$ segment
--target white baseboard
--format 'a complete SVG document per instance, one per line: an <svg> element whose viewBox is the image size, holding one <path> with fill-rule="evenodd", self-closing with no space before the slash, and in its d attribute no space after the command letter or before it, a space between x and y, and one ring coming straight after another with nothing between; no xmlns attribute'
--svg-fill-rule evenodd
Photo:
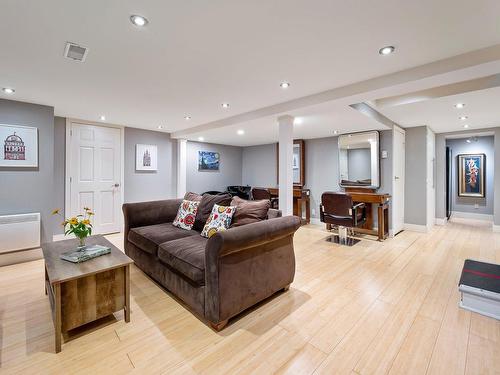
<svg viewBox="0 0 500 375"><path fill-rule="evenodd" d="M442 226L447 224L448 220L446 217L444 218L435 218L435 225L437 225Z"/></svg>
<svg viewBox="0 0 500 375"><path fill-rule="evenodd" d="M427 233L428 231L428 227L425 225L420 225L405 223L404 226L404 230L412 231L416 232Z"/></svg>
<svg viewBox="0 0 500 375"><path fill-rule="evenodd" d="M492 228L493 232L500 233L500 225L492 225Z"/></svg>
<svg viewBox="0 0 500 375"><path fill-rule="evenodd" d="M41 248L36 248L34 249L24 250L12 252L8 253L0 254L0 266L4 266L21 263L35 260L42 259L43 256Z"/></svg>
<svg viewBox="0 0 500 375"><path fill-rule="evenodd" d="M454 218L458 218L471 219L489 221L493 221L493 215L464 212L456 211L452 211L452 217Z"/></svg>

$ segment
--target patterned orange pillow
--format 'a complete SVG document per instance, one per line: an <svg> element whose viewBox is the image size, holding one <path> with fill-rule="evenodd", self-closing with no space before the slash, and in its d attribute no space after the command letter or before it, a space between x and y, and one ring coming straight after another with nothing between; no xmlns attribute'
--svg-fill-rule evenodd
<svg viewBox="0 0 500 375"><path fill-rule="evenodd" d="M173 225L182 229L191 230L194 224L197 210L198 208L199 202L195 201L183 200L179 208L177 215L172 224Z"/></svg>
<svg viewBox="0 0 500 375"><path fill-rule="evenodd" d="M227 230L231 224L232 218L236 210L236 206L222 206L215 204L207 221L201 233L201 236L209 238L213 235L219 231Z"/></svg>

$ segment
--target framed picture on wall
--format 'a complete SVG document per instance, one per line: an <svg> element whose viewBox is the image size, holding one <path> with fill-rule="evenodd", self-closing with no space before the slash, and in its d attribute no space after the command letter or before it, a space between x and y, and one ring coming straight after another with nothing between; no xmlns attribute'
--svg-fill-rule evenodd
<svg viewBox="0 0 500 375"><path fill-rule="evenodd" d="M15 125L0 124L0 140L1 144L0 163L0 167L38 167L38 128Z"/></svg>
<svg viewBox="0 0 500 375"><path fill-rule="evenodd" d="M157 171L157 146L153 145L137 144L136 147L136 170L141 171Z"/></svg>
<svg viewBox="0 0 500 375"><path fill-rule="evenodd" d="M457 156L458 160L458 196L463 197L474 197L485 198L485 166L486 158L484 154L460 154Z"/></svg>
<svg viewBox="0 0 500 375"><path fill-rule="evenodd" d="M201 171L219 171L220 155L218 152L203 151L199 151L198 154L198 170Z"/></svg>

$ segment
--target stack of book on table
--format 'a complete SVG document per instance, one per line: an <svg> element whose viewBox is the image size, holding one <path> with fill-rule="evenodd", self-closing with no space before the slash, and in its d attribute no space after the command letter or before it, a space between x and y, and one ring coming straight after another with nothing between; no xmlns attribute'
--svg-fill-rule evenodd
<svg viewBox="0 0 500 375"><path fill-rule="evenodd" d="M82 250L74 250L61 254L60 257L62 259L70 262L77 263L83 262L102 255L109 254L111 251L110 247L103 246L99 245L91 245L86 247Z"/></svg>

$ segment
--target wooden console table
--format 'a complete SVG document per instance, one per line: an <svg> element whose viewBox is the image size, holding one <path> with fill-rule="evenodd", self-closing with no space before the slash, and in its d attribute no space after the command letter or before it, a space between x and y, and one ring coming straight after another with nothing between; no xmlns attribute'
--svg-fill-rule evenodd
<svg viewBox="0 0 500 375"><path fill-rule="evenodd" d="M130 266L134 261L101 236L93 236L86 239L89 245L97 244L111 248L111 253L80 263L72 263L60 259L60 254L77 248L77 240L73 239L49 243L42 246L45 263L45 292L49 297L55 329L55 353L61 352L61 337L62 333L83 325L123 309L126 323L130 321Z"/></svg>
<svg viewBox="0 0 500 375"><path fill-rule="evenodd" d="M293 190L293 215L298 216L302 219L303 224L310 224L310 190L302 188L294 187ZM279 197L279 188L267 188L269 191L272 197Z"/></svg>

